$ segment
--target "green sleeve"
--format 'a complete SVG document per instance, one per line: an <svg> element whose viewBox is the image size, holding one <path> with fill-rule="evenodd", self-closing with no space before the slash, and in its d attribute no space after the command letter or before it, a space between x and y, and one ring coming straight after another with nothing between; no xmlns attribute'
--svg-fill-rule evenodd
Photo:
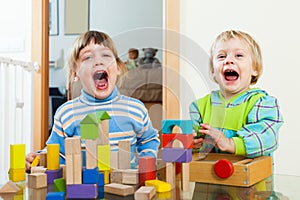
<svg viewBox="0 0 300 200"><path fill-rule="evenodd" d="M233 139L235 146L235 155L244 155L242 156L246 155L246 150L244 142L242 138L238 137L233 137Z"/></svg>

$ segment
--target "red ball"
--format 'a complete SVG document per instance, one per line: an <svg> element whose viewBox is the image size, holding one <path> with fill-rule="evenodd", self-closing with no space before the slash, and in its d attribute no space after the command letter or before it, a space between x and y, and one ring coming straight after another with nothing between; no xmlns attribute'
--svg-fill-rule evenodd
<svg viewBox="0 0 300 200"><path fill-rule="evenodd" d="M221 159L217 161L216 162L214 166L214 170L217 176L224 179L230 177L234 171L234 167L232 163L229 160L225 159Z"/></svg>

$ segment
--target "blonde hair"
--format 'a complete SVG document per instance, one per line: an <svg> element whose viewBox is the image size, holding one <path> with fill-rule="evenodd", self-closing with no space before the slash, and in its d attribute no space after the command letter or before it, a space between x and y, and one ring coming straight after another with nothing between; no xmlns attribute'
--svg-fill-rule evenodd
<svg viewBox="0 0 300 200"><path fill-rule="evenodd" d="M96 44L100 44L110 49L113 53L116 59L116 61L119 66L121 70L121 74L123 74L127 71L127 67L119 57L113 41L112 40L106 33L97 31L87 31L79 36L74 42L70 52L70 54L68 62L68 66L70 70L70 76L71 80L73 75L74 77L74 71L75 73L77 67L80 51L92 42Z"/></svg>
<svg viewBox="0 0 300 200"><path fill-rule="evenodd" d="M252 76L250 85L251 84L255 84L258 80L262 73L263 68L261 51L259 46L257 42L248 34L244 32L236 30L229 30L223 32L217 36L214 42L211 47L210 52L210 72L212 76L213 70L213 53L218 42L224 42L230 40L228 39L236 38L245 41L248 45L252 53L252 57L253 67L257 72L257 76Z"/></svg>

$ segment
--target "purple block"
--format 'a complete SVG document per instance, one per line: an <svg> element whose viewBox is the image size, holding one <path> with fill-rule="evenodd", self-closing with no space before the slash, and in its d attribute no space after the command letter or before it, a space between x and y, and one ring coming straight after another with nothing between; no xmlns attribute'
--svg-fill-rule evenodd
<svg viewBox="0 0 300 200"><path fill-rule="evenodd" d="M63 174L63 171L61 167L60 169L56 170L46 170L46 172L45 172L47 175L47 183L49 184L53 184L55 179L62 178Z"/></svg>
<svg viewBox="0 0 300 200"><path fill-rule="evenodd" d="M97 198L98 194L98 189L96 184L74 184L70 185L67 185L67 198L86 199L90 198L93 199Z"/></svg>
<svg viewBox="0 0 300 200"><path fill-rule="evenodd" d="M173 148L172 148L163 148L162 151L162 160L164 160L166 162L177 162L184 163L191 162L192 160L192 149Z"/></svg>

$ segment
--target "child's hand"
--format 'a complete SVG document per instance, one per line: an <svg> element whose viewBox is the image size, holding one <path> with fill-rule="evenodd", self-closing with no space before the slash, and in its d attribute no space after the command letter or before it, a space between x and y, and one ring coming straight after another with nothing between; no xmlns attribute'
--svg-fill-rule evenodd
<svg viewBox="0 0 300 200"><path fill-rule="evenodd" d="M26 155L26 171L29 171L30 170L30 166L33 161L38 154L34 152L32 152Z"/></svg>
<svg viewBox="0 0 300 200"><path fill-rule="evenodd" d="M207 135L211 136L209 137L214 141L210 141L210 142L222 151L225 151L231 153L235 153L235 148L234 144L233 139L227 138L223 133L223 132L217 129L212 127L208 124L200 124L201 129L198 131L201 133Z"/></svg>
<svg viewBox="0 0 300 200"><path fill-rule="evenodd" d="M203 137L198 137L196 132L193 132L194 136L194 143L193 147L194 149L198 149L202 146L204 139Z"/></svg>

